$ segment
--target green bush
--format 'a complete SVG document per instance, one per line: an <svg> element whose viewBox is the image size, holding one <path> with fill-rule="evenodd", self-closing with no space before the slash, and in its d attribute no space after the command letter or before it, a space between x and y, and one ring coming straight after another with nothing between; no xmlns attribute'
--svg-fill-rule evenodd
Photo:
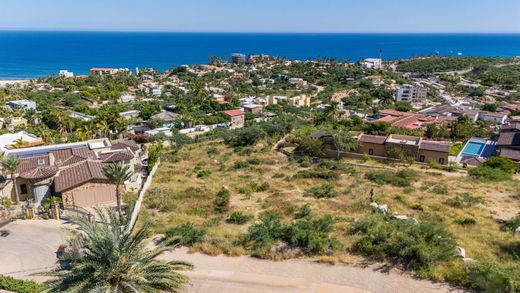
<svg viewBox="0 0 520 293"><path fill-rule="evenodd" d="M502 224L501 229L504 231L512 231L514 232L519 226L520 228L520 214L510 220L507 221Z"/></svg>
<svg viewBox="0 0 520 293"><path fill-rule="evenodd" d="M333 230L333 226L335 222L331 215L327 215L318 219L307 217L296 221L288 225L284 225L281 221L281 215L277 212L268 212L260 215L260 221L251 226L244 238L245 244L253 249L253 256L265 256L276 242L283 241L292 246L298 247L308 254L320 254L332 251L338 249L341 245L338 240L330 235Z"/></svg>
<svg viewBox="0 0 520 293"><path fill-rule="evenodd" d="M518 292L520 284L514 282L511 276L511 272L504 271L503 269L494 264L483 262L479 262L473 265L469 268L468 279L468 284L472 287L482 292L496 293L494 292L513 293Z"/></svg>
<svg viewBox="0 0 520 293"><path fill-rule="evenodd" d="M193 223L186 223L168 230L164 235L168 238L178 237L179 241L181 245L191 246L195 244L203 241L206 234L206 230L201 228L196 228Z"/></svg>
<svg viewBox="0 0 520 293"><path fill-rule="evenodd" d="M509 174L513 174L517 172L517 167L516 163L511 160L512 159L501 157L492 157L482 164L483 167L489 167L494 169L498 169Z"/></svg>
<svg viewBox="0 0 520 293"><path fill-rule="evenodd" d="M214 201L215 211L222 213L226 212L229 210L230 200L231 196L229 191L226 188L222 187L216 195L216 197Z"/></svg>
<svg viewBox="0 0 520 293"><path fill-rule="evenodd" d="M493 167L485 166L482 165L475 168L470 169L468 172L469 176L475 179L479 179L489 181L503 181L511 179L511 174L506 172L501 169L491 168Z"/></svg>
<svg viewBox="0 0 520 293"><path fill-rule="evenodd" d="M252 218L252 216L242 213L244 212L238 211L234 211L236 212L231 213L227 220L226 221L230 223L239 225L244 224Z"/></svg>
<svg viewBox="0 0 520 293"><path fill-rule="evenodd" d="M332 171L321 169L316 169L314 170L302 170L293 175L293 178L298 179L310 179L312 178L330 180L336 180L340 177L339 176L338 174Z"/></svg>
<svg viewBox="0 0 520 293"><path fill-rule="evenodd" d="M298 219L304 218L310 216L312 213L312 209L310 205L308 204L306 204L300 208L295 215L295 218Z"/></svg>
<svg viewBox="0 0 520 293"><path fill-rule="evenodd" d="M250 183L243 187L239 189L239 192L242 194L249 194L257 192L264 192L268 190L270 186L269 183L265 182L259 184L255 182L250 182Z"/></svg>
<svg viewBox="0 0 520 293"><path fill-rule="evenodd" d="M310 188L305 190L304 195L305 196L309 196L314 197L319 199L322 198L332 198L337 196L339 194L334 190L334 186L331 184L326 184L319 186Z"/></svg>
<svg viewBox="0 0 520 293"><path fill-rule="evenodd" d="M23 293L35 293L44 291L46 288L46 286L33 281L19 280L8 276L4 276L0 275L0 289L14 292Z"/></svg>
<svg viewBox="0 0 520 293"><path fill-rule="evenodd" d="M458 219L453 222L455 223L462 226L467 226L474 225L478 222L473 218L465 218L461 219Z"/></svg>
<svg viewBox="0 0 520 293"><path fill-rule="evenodd" d="M482 197L474 196L468 193L463 193L463 194L447 200L446 201L445 203L453 207L458 208L467 208L484 202L483 198Z"/></svg>
<svg viewBox="0 0 520 293"><path fill-rule="evenodd" d="M240 147L256 145L256 144L267 135L263 128L258 125L254 124L254 125L249 126L238 129L228 131L223 133L224 142L229 145L233 147Z"/></svg>
<svg viewBox="0 0 520 293"><path fill-rule="evenodd" d="M237 170L239 169L248 168L250 165L250 163L246 161L242 161L238 160L240 161L235 161L233 168Z"/></svg>
<svg viewBox="0 0 520 293"><path fill-rule="evenodd" d="M308 253L315 254L320 254L336 250L341 246L339 241L335 238L329 235L333 230L334 220L331 215L327 215L319 219L305 218L295 222L287 228L284 239L291 245L299 247L303 249Z"/></svg>
<svg viewBox="0 0 520 293"><path fill-rule="evenodd" d="M363 235L354 245L354 250L366 256L378 259L385 259L395 263L404 265L406 268L416 270L427 270L437 263L451 259L455 254L456 242L451 233L436 222L427 220L417 223L411 220L406 221L396 220L391 220L386 216L378 214L374 214L363 219L355 223L351 232Z"/></svg>
<svg viewBox="0 0 520 293"><path fill-rule="evenodd" d="M252 256L262 256L266 254L271 248L274 243L280 239L281 239L284 233L284 225L282 224L280 214L277 212L266 212L261 215L258 223L256 223L249 227L247 234L244 237L244 242L253 249Z"/></svg>
<svg viewBox="0 0 520 293"><path fill-rule="evenodd" d="M366 173L365 176L368 180L372 181L378 184L389 184L400 187L406 187L410 186L413 181L417 176L416 172L410 169L404 169L396 172L389 170L371 170Z"/></svg>

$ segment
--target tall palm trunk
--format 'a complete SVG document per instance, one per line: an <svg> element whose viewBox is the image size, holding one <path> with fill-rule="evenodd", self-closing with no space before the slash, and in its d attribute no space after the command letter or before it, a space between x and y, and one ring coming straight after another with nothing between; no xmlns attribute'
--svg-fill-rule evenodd
<svg viewBox="0 0 520 293"><path fill-rule="evenodd" d="M116 193L117 207L119 218L122 222L123 217L122 212L122 205L120 189L120 185L118 183L116 186Z"/></svg>
<svg viewBox="0 0 520 293"><path fill-rule="evenodd" d="M13 183L13 187L15 195L15 203L18 204L19 204L20 201L17 187L16 183L16 179L14 175L14 171L12 174L11 172L11 179Z"/></svg>

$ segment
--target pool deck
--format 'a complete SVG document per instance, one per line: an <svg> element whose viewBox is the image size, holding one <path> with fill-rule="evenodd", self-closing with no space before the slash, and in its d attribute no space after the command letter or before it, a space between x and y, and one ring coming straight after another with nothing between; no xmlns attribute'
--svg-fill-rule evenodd
<svg viewBox="0 0 520 293"><path fill-rule="evenodd" d="M455 162L460 163L461 160L466 157L474 157L487 159L495 154L496 145L496 141L494 140L485 139L476 137L471 137L466 143L459 154L457 156L455 160ZM472 154L464 153L468 146L471 142L476 143L484 144L483 148L480 150L478 154Z"/></svg>

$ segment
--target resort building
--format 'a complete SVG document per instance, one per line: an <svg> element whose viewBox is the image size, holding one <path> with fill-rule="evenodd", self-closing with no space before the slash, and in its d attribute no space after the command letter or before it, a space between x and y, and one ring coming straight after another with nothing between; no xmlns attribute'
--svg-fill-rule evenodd
<svg viewBox="0 0 520 293"><path fill-rule="evenodd" d="M397 88L396 93L396 102L403 102L415 104L422 104L426 102L427 96L427 89L419 85L405 84Z"/></svg>
<svg viewBox="0 0 520 293"><path fill-rule="evenodd" d="M233 64L244 65L246 63L246 59L244 54L240 53L233 53L232 56L232 62Z"/></svg>
<svg viewBox="0 0 520 293"><path fill-rule="evenodd" d="M91 68L90 71L90 76L97 76L110 75L114 75L122 72L126 73L130 73L129 69L125 68Z"/></svg>
<svg viewBox="0 0 520 293"><path fill-rule="evenodd" d="M368 58L361 60L359 63L362 68L367 69L382 69L382 59L380 58Z"/></svg>

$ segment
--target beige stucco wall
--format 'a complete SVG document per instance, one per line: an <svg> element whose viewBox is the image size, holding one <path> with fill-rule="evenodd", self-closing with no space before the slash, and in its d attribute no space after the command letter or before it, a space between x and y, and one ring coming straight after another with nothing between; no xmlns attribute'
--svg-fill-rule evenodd
<svg viewBox="0 0 520 293"><path fill-rule="evenodd" d="M68 190L62 193L63 204L65 208L72 208L78 204L82 207L96 206L97 205L111 203L116 203L115 189L114 185L103 182L89 182L82 185ZM85 205L85 201L80 202L76 203L73 196L78 195L83 196L88 189L92 192L92 196ZM111 189L111 194L105 194L107 189Z"/></svg>

